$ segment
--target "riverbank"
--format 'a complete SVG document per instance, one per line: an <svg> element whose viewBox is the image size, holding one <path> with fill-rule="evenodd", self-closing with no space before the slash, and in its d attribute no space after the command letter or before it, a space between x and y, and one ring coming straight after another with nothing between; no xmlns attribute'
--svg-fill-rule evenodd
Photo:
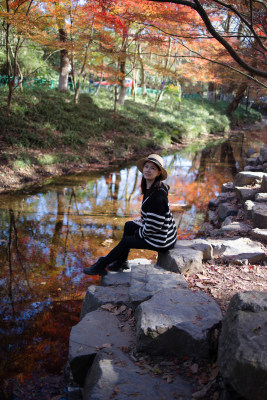
<svg viewBox="0 0 267 400"><path fill-rule="evenodd" d="M62 94L55 91L37 90L23 93L16 93L12 110L7 110L1 103L0 112L0 120L3 127L0 137L0 193L10 192L55 176L71 174L84 170L93 171L106 169L111 165L115 168L121 164L152 152L173 152L186 146L191 142L209 138L218 140L230 134L231 121L225 114L226 104L222 103L215 105L210 102L184 98L179 108L175 100L170 96L163 101L156 113L153 109L153 99L149 98L145 101L139 98L137 102L127 100L124 107L119 108L116 114L112 111L112 96L104 91L98 99L82 94L79 105L73 105L71 94ZM241 106L234 115L235 126L256 123L262 116L252 109L247 114Z"/></svg>

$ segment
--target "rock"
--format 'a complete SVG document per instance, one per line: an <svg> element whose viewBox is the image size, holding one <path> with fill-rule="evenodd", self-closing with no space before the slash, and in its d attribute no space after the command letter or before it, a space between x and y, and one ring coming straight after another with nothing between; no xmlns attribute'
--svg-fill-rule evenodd
<svg viewBox="0 0 267 400"><path fill-rule="evenodd" d="M224 204L220 204L218 208L218 215L221 220L224 220L226 217L231 216L236 216L238 213L238 208L230 203L222 203Z"/></svg>
<svg viewBox="0 0 267 400"><path fill-rule="evenodd" d="M252 219L252 211L255 204L256 203L250 200L246 200L244 204L245 216L246 219Z"/></svg>
<svg viewBox="0 0 267 400"><path fill-rule="evenodd" d="M262 400L266 398L267 388L267 326L266 322L267 318L267 292L246 292L236 294L231 300L225 317L222 323L222 329L219 341L218 363L220 372L224 379L229 384L242 396L247 400Z"/></svg>
<svg viewBox="0 0 267 400"><path fill-rule="evenodd" d="M257 228L266 229L267 227L267 203L258 203L253 207L252 214L253 228Z"/></svg>
<svg viewBox="0 0 267 400"><path fill-rule="evenodd" d="M217 198L220 203L223 203L229 201L235 200L237 197L235 193L236 192L227 192L223 193L220 193Z"/></svg>
<svg viewBox="0 0 267 400"><path fill-rule="evenodd" d="M250 235L253 239L258 240L264 243L267 243L267 229L263 229L255 228L250 231Z"/></svg>
<svg viewBox="0 0 267 400"><path fill-rule="evenodd" d="M234 221L236 222L233 222L224 226L222 226L221 231L225 233L241 234L246 234L251 230L251 226L250 226L247 224L240 222Z"/></svg>
<svg viewBox="0 0 267 400"><path fill-rule="evenodd" d="M146 259L142 258L137 258L139 259L129 260L129 264L131 268L130 270L125 270L122 272L110 272L105 276L102 279L101 284L104 286L112 286L123 285L130 286L131 276L131 269L134 268L139 265L152 265L150 261Z"/></svg>
<svg viewBox="0 0 267 400"><path fill-rule="evenodd" d="M167 272L163 269L156 266L153 268L136 267L132 272L131 287L130 285L129 295L131 303L134 308L140 304L140 303L149 299L154 295L163 289L180 288L186 289L188 286L182 274Z"/></svg>
<svg viewBox="0 0 267 400"><path fill-rule="evenodd" d="M217 256L221 257L223 261L230 263L255 263L263 261L265 258L265 252L262 247L261 243L255 242L248 238L240 238L236 239L207 239L212 244L213 248L213 252L215 257Z"/></svg>
<svg viewBox="0 0 267 400"><path fill-rule="evenodd" d="M261 192L261 188L260 185L258 185L254 188L242 187L235 187L235 190L238 197L243 204L248 200L250 200L254 201L255 199L255 195L260 192Z"/></svg>
<svg viewBox="0 0 267 400"><path fill-rule="evenodd" d="M257 152L258 151L250 147L247 152L247 156L249 157L253 156L251 155L257 153Z"/></svg>
<svg viewBox="0 0 267 400"><path fill-rule="evenodd" d="M257 164L257 157L251 157L246 159L246 164L250 166L256 166Z"/></svg>
<svg viewBox="0 0 267 400"><path fill-rule="evenodd" d="M265 193L257 193L255 196L255 201L258 202L267 202L267 192Z"/></svg>
<svg viewBox="0 0 267 400"><path fill-rule="evenodd" d="M137 325L136 329L137 337L137 349L143 351L153 354L166 354L180 356L187 356L208 357L211 347L210 336L211 332L219 323L222 317L220 309L216 302L205 294L201 292L193 292L189 290L179 289L165 289L153 296L153 298L139 305L136 310L136 317Z"/></svg>
<svg viewBox="0 0 267 400"><path fill-rule="evenodd" d="M160 377L152 376L149 374L149 370L142 369L137 366L124 353L114 354L111 350L110 354L101 354L96 357L86 379L83 391L83 400L105 400L109 399L120 400L134 399L139 400L169 399L173 400L178 398L186 400L191 400L192 396L192 390L191 385L177 374L173 377L173 381L169 383Z"/></svg>
<svg viewBox="0 0 267 400"><path fill-rule="evenodd" d="M265 172L266 174L267 170L267 163L264 163L263 166L263 172Z"/></svg>
<svg viewBox="0 0 267 400"><path fill-rule="evenodd" d="M253 165L255 166L249 165L244 167L244 171L246 172L250 171L251 172L263 172L263 168L262 164L258 165Z"/></svg>
<svg viewBox="0 0 267 400"><path fill-rule="evenodd" d="M237 187L241 187L250 185L261 184L262 179L265 174L264 172L246 172L242 171L237 174L234 179L234 186Z"/></svg>
<svg viewBox="0 0 267 400"><path fill-rule="evenodd" d="M82 304L81 315L81 319L88 313L96 310L103 305L109 303L115 305L120 305L124 304L129 306L130 302L129 295L129 287L122 285L117 286L119 287L107 287L91 285L87 290L85 298Z"/></svg>
<svg viewBox="0 0 267 400"><path fill-rule="evenodd" d="M197 250L181 246L177 242L172 250L162 253L158 253L157 265L165 269L173 272L184 273L191 272L189 273L194 273L202 270L202 265L203 255L202 251Z"/></svg>
<svg viewBox="0 0 267 400"><path fill-rule="evenodd" d="M213 199L211 200L210 200L208 204L208 208L211 210L215 210L219 204L219 203L218 199Z"/></svg>
<svg viewBox="0 0 267 400"><path fill-rule="evenodd" d="M229 225L233 222L233 217L229 216L230 217L226 217L224 221L222 222L221 226L223 227Z"/></svg>
<svg viewBox="0 0 267 400"><path fill-rule="evenodd" d="M262 158L262 163L266 163L267 161L267 148L265 147L266 148L261 148L260 150L260 154Z"/></svg>
<svg viewBox="0 0 267 400"><path fill-rule="evenodd" d="M234 187L233 183L229 182L227 183L222 184L221 191L223 193L227 192L231 192L234 191Z"/></svg>
<svg viewBox="0 0 267 400"><path fill-rule="evenodd" d="M102 349L103 352L121 348L131 346L129 345L135 341L132 333L131 328L127 322L123 322L123 328L121 328L121 324L115 315L107 311L101 309L85 314L85 316L78 324L71 328L69 343L69 358L72 374L75 381L81 386L83 386L88 369L91 367L97 352Z"/></svg>
<svg viewBox="0 0 267 400"><path fill-rule="evenodd" d="M262 181L261 186L261 192L266 193L267 191L267 175L265 172L265 174Z"/></svg>

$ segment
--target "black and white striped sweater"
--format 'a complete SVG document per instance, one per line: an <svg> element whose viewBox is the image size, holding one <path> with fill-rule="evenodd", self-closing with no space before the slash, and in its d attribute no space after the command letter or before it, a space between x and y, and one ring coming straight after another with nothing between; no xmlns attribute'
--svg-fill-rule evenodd
<svg viewBox="0 0 267 400"><path fill-rule="evenodd" d="M141 215L142 225L139 229L138 234L139 237L144 239L146 242L159 250L167 250L173 246L177 239L177 228L170 210L168 199L168 190L163 186L157 190L153 191L151 195L143 199L141 207Z"/></svg>

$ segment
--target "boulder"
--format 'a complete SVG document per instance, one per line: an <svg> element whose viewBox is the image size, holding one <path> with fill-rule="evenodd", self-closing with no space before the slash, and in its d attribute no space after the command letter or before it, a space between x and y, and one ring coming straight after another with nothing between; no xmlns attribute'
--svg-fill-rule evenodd
<svg viewBox="0 0 267 400"><path fill-rule="evenodd" d="M230 263L255 263L265 260L265 252L263 248L261 243L256 242L248 238L244 237L245 238L231 239L207 239L212 244L214 256L218 256L222 258L223 261Z"/></svg>
<svg viewBox="0 0 267 400"><path fill-rule="evenodd" d="M260 185L255 185L257 186L253 188L245 187L235 187L235 191L238 197L243 204L248 200L254 201L255 199L255 195L260 192L261 192L261 188Z"/></svg>
<svg viewBox="0 0 267 400"><path fill-rule="evenodd" d="M266 229L267 227L267 203L258 203L253 207L252 214L253 227L256 228Z"/></svg>
<svg viewBox="0 0 267 400"><path fill-rule="evenodd" d="M177 242L172 250L162 253L158 253L157 265L165 269L173 272L184 273L194 273L202 270L203 251L197 250L191 248L180 246Z"/></svg>
<svg viewBox="0 0 267 400"><path fill-rule="evenodd" d="M263 165L261 164L259 165L249 165L244 167L244 171L259 172L263 172Z"/></svg>
<svg viewBox="0 0 267 400"><path fill-rule="evenodd" d="M133 260L129 260L130 270L125 270L122 272L108 272L108 274L102 278L101 284L104 286L114 286L123 285L130 286L131 278L131 270L137 266L142 265L146 266L148 265L152 265L150 260L143 258L138 258Z"/></svg>
<svg viewBox="0 0 267 400"><path fill-rule="evenodd" d="M266 398L267 386L267 292L246 292L236 294L231 300L226 314L222 324L222 330L219 340L218 363L220 372L226 382L232 386L237 392L247 400L262 400Z"/></svg>
<svg viewBox="0 0 267 400"><path fill-rule="evenodd" d="M266 148L261 148L260 151L260 155L262 158L262 163L266 163L267 161L267 148L265 147Z"/></svg>
<svg viewBox="0 0 267 400"><path fill-rule="evenodd" d="M229 216L236 216L238 213L239 208L235 206L230 203L223 203L219 205L218 210L218 215L219 217L222 221Z"/></svg>
<svg viewBox="0 0 267 400"><path fill-rule="evenodd" d="M235 186L241 187L250 185L261 184L262 179L265 174L264 172L246 172L242 171L237 174L234 179L234 186L237 187Z"/></svg>
<svg viewBox="0 0 267 400"><path fill-rule="evenodd" d="M129 306L130 302L129 295L129 287L122 285L117 286L119 287L107 287L91 285L87 290L86 295L83 301L81 311L81 319L88 313L92 311L96 310L103 305L109 303L113 305L120 305L124 304Z"/></svg>
<svg viewBox="0 0 267 400"><path fill-rule="evenodd" d="M131 328L127 322L123 322L123 328L116 315L101 309L85 314L85 317L76 325L72 327L69 340L69 360L72 373L74 380L81 386L83 386L88 371L92 364L97 353L100 350L104 352L109 352L111 348L113 349L121 349L121 347L129 347L134 341L134 337Z"/></svg>
<svg viewBox="0 0 267 400"><path fill-rule="evenodd" d="M172 382L169 383L161 378L154 375L151 376L151 371L139 367L125 354L121 351L120 353L115 353L111 350L108 354L99 353L95 358L91 368L86 377L85 384L83 390L83 400L105 400L109 399L120 400L126 400L130 399L143 400L167 399L174 400L178 398L186 400L191 400L193 391L190 383L176 374L173 378ZM149 366L153 372L153 368Z"/></svg>
<svg viewBox="0 0 267 400"><path fill-rule="evenodd" d="M264 243L267 243L267 229L263 229L255 228L250 231L250 235L253 239L258 240Z"/></svg>
<svg viewBox="0 0 267 400"><path fill-rule="evenodd" d="M234 191L234 187L233 183L229 182L222 184L221 188L221 192L224 193L226 192L230 192Z"/></svg>
<svg viewBox="0 0 267 400"><path fill-rule="evenodd" d="M252 219L252 211L255 204L256 203L250 200L246 200L248 201L245 201L244 205L245 217L247 219Z"/></svg>
<svg viewBox="0 0 267 400"><path fill-rule="evenodd" d="M136 310L136 321L137 349L143 351L153 354L166 354L180 356L185 356L208 357L212 346L210 339L211 333L222 319L220 308L216 302L205 294L201 292L193 292L189 290L181 289L166 289L157 293L149 300L140 304Z"/></svg>
<svg viewBox="0 0 267 400"><path fill-rule="evenodd" d="M267 202L267 192L265 193L257 193L255 196L255 201L258 202Z"/></svg>
<svg viewBox="0 0 267 400"><path fill-rule="evenodd" d="M251 157L246 159L246 164L252 166L256 166L257 164L257 157Z"/></svg>
<svg viewBox="0 0 267 400"><path fill-rule="evenodd" d="M235 221L231 223L223 226L222 225L221 231L224 233L232 233L238 235L242 234L246 234L251 230L251 226L245 223Z"/></svg>
<svg viewBox="0 0 267 400"><path fill-rule="evenodd" d="M188 286L182 274L175 274L171 272L168 272L162 268L156 266L151 268L142 266L144 267L137 267L133 269L132 274L131 284L129 292L130 301L132 306L135 307L142 302L147 300L160 291L165 289L169 289L173 288L176 289L181 288L186 289Z"/></svg>
<svg viewBox="0 0 267 400"><path fill-rule="evenodd" d="M254 154L258 153L256 152L258 151L250 147L247 151L247 156L250 157Z"/></svg>
<svg viewBox="0 0 267 400"><path fill-rule="evenodd" d="M262 180L261 187L261 192L266 193L267 193L267 175L266 172Z"/></svg>

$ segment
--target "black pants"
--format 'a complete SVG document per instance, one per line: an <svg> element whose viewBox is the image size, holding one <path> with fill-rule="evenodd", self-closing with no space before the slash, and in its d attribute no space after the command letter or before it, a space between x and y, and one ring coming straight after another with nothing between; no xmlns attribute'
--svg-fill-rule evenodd
<svg viewBox="0 0 267 400"><path fill-rule="evenodd" d="M139 229L139 225L132 221L125 222L123 236L121 240L115 248L111 250L109 254L104 257L103 262L106 266L110 265L112 262L116 261L123 262L127 260L130 249L146 249L150 250L159 251L159 249L155 247L148 244L144 239L138 238L134 236L135 231Z"/></svg>

